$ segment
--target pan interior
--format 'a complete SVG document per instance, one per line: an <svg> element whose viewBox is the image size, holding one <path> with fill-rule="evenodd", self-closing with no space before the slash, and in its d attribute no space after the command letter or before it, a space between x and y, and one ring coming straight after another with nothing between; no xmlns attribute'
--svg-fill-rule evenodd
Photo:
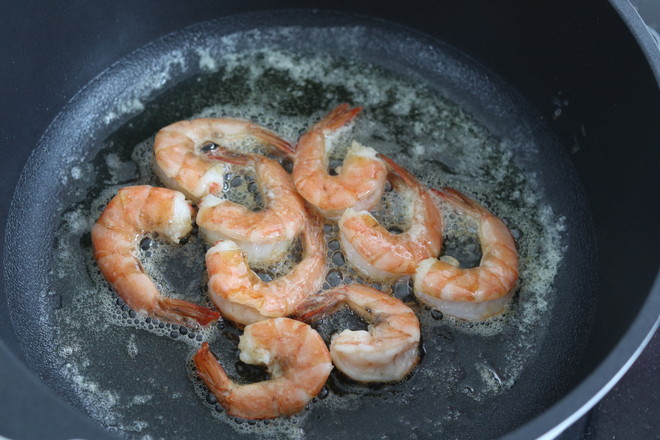
<svg viewBox="0 0 660 440"><path fill-rule="evenodd" d="M107 428L134 438L205 438L212 435L256 435L301 438L402 436L476 438L496 437L520 425L555 400L569 381L573 356L588 330L588 282L573 275L592 263L584 248L565 251L575 237L590 241L591 232L576 180L562 152L518 97L482 67L441 43L387 24L343 15L301 13L254 15L204 23L164 38L118 63L81 91L50 128L24 171L13 203L7 235L9 261L6 272L12 318L28 363L51 387ZM431 186L454 186L482 201L509 224L520 246L521 282L509 312L482 324L468 324L437 315L414 301L407 280L381 287L408 302L421 320L424 355L419 367L402 383L362 386L333 371L325 392L298 416L265 423L230 419L207 400L205 389L190 371L190 357L205 339L231 374L249 381L260 374L237 361L236 341L241 332L228 323L201 332L156 325L124 308L97 271L90 252L90 227L119 187L146 183L162 187L151 171L152 136L163 126L184 118L232 116L255 120L294 142L299 133L341 101L365 106L365 114L350 135L397 160ZM204 303L204 243L194 235L184 247L158 245L144 255L149 270L175 295ZM346 312L317 325L326 341L334 330L361 324ZM570 344L549 344L562 332L553 323L572 326ZM446 247L460 253L475 243L450 237ZM345 279L357 277L338 262L332 271ZM337 232L327 227L328 241Z"/></svg>

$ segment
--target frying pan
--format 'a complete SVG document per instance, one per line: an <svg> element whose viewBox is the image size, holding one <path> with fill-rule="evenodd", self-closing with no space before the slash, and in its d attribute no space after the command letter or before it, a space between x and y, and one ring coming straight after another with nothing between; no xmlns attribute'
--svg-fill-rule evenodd
<svg viewBox="0 0 660 440"><path fill-rule="evenodd" d="M628 367L657 324L660 307L660 287L657 280L658 235L652 201L659 199L654 175L658 162L660 103L658 91L658 55L628 4L599 2L536 4L471 2L372 6L367 2L315 4L318 9L343 11L339 14L309 11L239 14L265 9L258 1L239 5L205 2L189 5L147 2L139 7L133 4L41 6L31 9L12 3L7 15L19 18L3 28L3 41L20 41L3 49L4 58L18 63L6 74L9 87L2 111L3 126L2 221L6 231L2 246L4 271L0 323L2 341L3 393L16 403L4 408L2 435L19 438L115 438L84 413L70 392L71 385L52 371L58 355L49 352L53 331L52 309L56 307L46 271L67 192L58 173L72 165L71 158L87 154L140 114L135 108L103 127L92 116L116 104L115 97L123 93L142 93L151 101L160 95L135 88L164 49L184 45L188 30L159 39L163 35L218 16L223 26L266 26L294 21L311 27L358 21L401 41L409 39L450 50L461 63L485 73L484 82L508 85L513 92L496 103L486 86L476 92L463 85L474 78L455 74L447 90L497 131L515 130L518 121L525 120L539 145L539 172L544 183L553 206L566 216L567 251L553 287L556 297L547 328L520 378L489 412L467 413L467 430L450 436L530 438L558 433L596 402ZM307 435L311 438L327 435L402 436L411 432L423 439L443 433L424 425L414 430L379 409L360 406L348 410L339 424L320 418ZM176 403L162 401L161 410L182 428L162 435L185 436L196 429L220 429L203 410L191 419L177 419ZM443 405L422 394L423 410L413 406L404 417L433 419L434 411ZM427 60L406 53L404 68L428 69ZM164 89L185 80L192 72L173 70ZM382 58L402 47L383 37ZM281 10L309 7L295 2L283 2L266 7ZM479 113L479 109L495 108L498 118ZM107 358L109 375L115 363Z"/></svg>

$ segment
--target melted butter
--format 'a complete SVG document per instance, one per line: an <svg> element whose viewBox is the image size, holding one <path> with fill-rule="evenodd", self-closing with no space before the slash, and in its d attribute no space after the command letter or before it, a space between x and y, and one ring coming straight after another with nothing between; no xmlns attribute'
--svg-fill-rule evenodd
<svg viewBox="0 0 660 440"><path fill-rule="evenodd" d="M204 52L205 63L218 71L197 78L197 82L212 88L214 102L185 117L233 117L249 119L266 126L294 144L301 133L339 103L347 101L366 108L350 129L343 130L334 140L333 159L338 161L353 140L389 155L430 187L453 186L485 204L520 234L521 284L509 312L482 323L468 323L438 316L412 299L409 285L400 281L382 284L367 279L338 256L333 244L338 236L336 225L325 225L331 278L323 288L339 283L362 282L404 298L420 319L426 355L407 381L373 387L352 382L333 371L327 398L312 401L309 407L337 411L369 401L412 404L420 393L431 392L452 403L433 423L447 428L458 422L464 396L483 403L514 384L533 353L552 301L551 285L563 252L559 238L563 227L537 191L532 173L519 167L506 140L496 139L469 114L425 85L369 65L325 56L304 56L278 51L263 51L250 53L230 53L210 64L209 52ZM81 270L76 265L83 259L88 280L66 295L56 317L60 328L57 343L64 354L75 350L76 356L68 356L65 372L77 388L81 405L103 424L140 436L146 433L158 437L159 422L147 412L136 419L122 406L145 393L159 402L158 393L173 393L163 384L151 386L148 391L124 389L106 380L99 368L92 341L115 335L120 328L137 337L125 340L127 357L141 356L141 337L145 330L166 344L185 345L178 369L187 371L195 392L175 390L176 399L196 399L195 393L211 414L236 431L256 435L302 438L311 409L291 418L257 423L237 422L207 402L207 390L195 376L188 361L202 341L209 341L230 374L236 375L237 356L233 341L239 332L228 325L199 331L193 339L176 328L131 315L111 291L92 260L86 229L94 223L103 207L121 186L143 184L161 185L152 173L153 136L128 147L109 142L99 154L92 174L97 177L86 201L70 209L60 228L54 270L64 280ZM157 244L141 255L144 267L165 294L206 304L204 255L207 245L196 235L185 245ZM405 200L394 192L387 192L375 214L387 227L408 228ZM453 212L446 215L444 235L461 246L474 248L474 225ZM260 210L245 178L227 191L230 198ZM258 269L281 277L301 258L299 243L282 263ZM328 317L317 327L327 341L330 332L353 324L345 316ZM152 359L142 358L152 368L129 372L149 383L149 374L163 367ZM254 145L238 145L240 149L263 152ZM138 399L139 405L150 406L150 399Z"/></svg>

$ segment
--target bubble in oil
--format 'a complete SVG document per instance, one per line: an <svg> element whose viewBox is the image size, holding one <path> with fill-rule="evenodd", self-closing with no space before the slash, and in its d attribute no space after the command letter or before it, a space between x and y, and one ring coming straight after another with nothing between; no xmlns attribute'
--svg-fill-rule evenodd
<svg viewBox="0 0 660 440"><path fill-rule="evenodd" d="M253 170L243 167L232 167L232 171L225 175L223 190L225 198L233 202L244 206L251 211L258 211L265 208L262 192L257 181L257 177Z"/></svg>

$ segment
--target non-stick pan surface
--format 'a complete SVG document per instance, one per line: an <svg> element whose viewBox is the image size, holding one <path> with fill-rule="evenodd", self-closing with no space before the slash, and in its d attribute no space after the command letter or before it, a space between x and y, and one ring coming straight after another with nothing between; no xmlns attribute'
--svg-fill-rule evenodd
<svg viewBox="0 0 660 440"><path fill-rule="evenodd" d="M145 113L124 106L132 97L143 103L157 102L163 91L187 79L195 72L189 69L171 70L165 83L152 88L153 82L145 81L145 72L158 72L173 65L162 56L182 47L184 58L190 55L190 41L214 37L215 32L225 33L247 26L267 27L276 24L302 23L306 26L359 23L373 29L378 42L366 40L350 49L372 62L391 61L384 66L409 75L413 67L429 78L442 78L446 92L472 112L496 133L522 132L543 147L532 160L540 165L538 171L547 196L558 213L567 217L565 235L572 252L566 254L554 287L556 296L547 335L539 340L538 353L510 392L503 394L487 412L475 404L473 413L467 415L466 431L448 434L471 436L496 436L511 430L549 405L570 385L589 328L595 260L590 219L576 178L565 154L558 146L556 138L543 125L537 124L530 108L514 94L500 93L501 84L490 75L481 76L483 69L457 54L448 67L421 50L405 51L410 47L395 41L422 41L431 47L440 43L386 24L338 15L323 16L305 13L248 16L205 25L161 40L116 65L77 95L49 129L27 166L17 189L8 224L6 268L7 292L14 327L27 361L51 387L75 402L67 383L59 377L54 366L62 362L57 353L44 357L53 338L52 311L58 304L58 293L51 290L50 254L34 250L52 247L59 217L71 201L71 190L61 179L61 171L92 158L101 144L129 121L138 126L132 134L138 139L154 133L169 116L147 107ZM381 408L354 407L320 414L317 421L305 421L305 430L311 438L324 436L333 428L339 436L363 430L366 436L379 434L404 435L411 427L394 416L401 410L395 402ZM197 428L180 428L186 436L201 435L200 425L209 424L208 411L197 402L190 407L176 402L159 401L163 413L180 415L176 426L189 425ZM418 406L408 408L403 418L432 420L438 405L430 394L421 393ZM181 352L163 360L165 376L179 376ZM434 437L434 430L421 424L415 432L421 437ZM120 116L113 120L95 117L114 111ZM352 423L332 423L339 413ZM168 343L164 337L154 342L154 357L159 343ZM522 151L520 161L531 160ZM212 429L224 429L211 420ZM17 292L35 292L28 297ZM523 127L517 127L520 121L527 121ZM123 371L113 371L117 375L127 374ZM505 414L495 408L507 408ZM28 232L23 226L34 225ZM489 89L490 80L497 84ZM185 118L187 108L180 110ZM308 42L300 41L303 49ZM346 50L334 47L326 50Z"/></svg>

